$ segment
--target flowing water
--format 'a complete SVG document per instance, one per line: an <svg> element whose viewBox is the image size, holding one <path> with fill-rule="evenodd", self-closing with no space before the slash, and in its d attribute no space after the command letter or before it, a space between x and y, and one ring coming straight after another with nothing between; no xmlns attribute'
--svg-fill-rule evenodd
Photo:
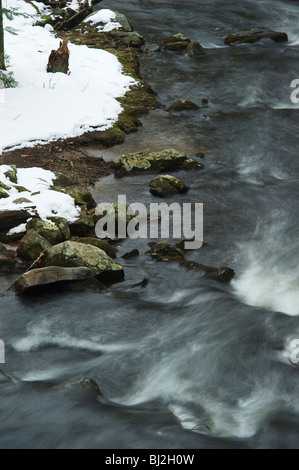
<svg viewBox="0 0 299 470"><path fill-rule="evenodd" d="M5 343L6 362L1 369L22 381L17 383L1 382L0 418L1 422L0 448L146 448L150 449L245 448L299 448L299 370L296 361L296 347L299 343L299 273L298 230L299 186L298 143L299 105L291 102L291 81L299 77L299 54L298 2L273 0L232 2L211 0L205 2L172 0L156 1L133 0L120 5L118 1L103 0L97 7L117 9L128 15L137 31L145 37L147 44L160 44L163 38L181 31L206 49L205 57L187 57L181 53L166 51L143 53L140 58L142 75L155 91L162 107L143 118L143 127L127 137L125 143L104 152L93 151L108 160L130 151L171 148L193 155L203 151L205 170L194 172L177 171L176 176L189 184L190 192L177 198L167 198L167 202L200 202L204 204L204 246L198 250L189 250L187 258L212 266L229 266L235 270L235 279L229 284L222 284L172 263L157 263L145 254L149 240L126 240L118 244L119 256L136 247L141 256L124 260L125 280L99 293L51 292L35 297L19 297L8 291L1 299L0 336ZM93 194L97 202L117 202L118 193L126 195L128 202L154 202L147 185L152 175L116 178L109 176L95 183ZM269 40L247 45L228 47L222 41L227 34L256 26L265 26L288 33L288 43L275 43ZM72 380L86 376L97 382L105 398L98 400L86 391L69 388L49 390L49 385ZM169 114L164 109L177 99L190 99L200 105L200 110ZM2 272L0 281L3 291L17 275ZM209 99L209 104L201 107L201 99ZM137 285L145 278L149 279L147 285Z"/></svg>

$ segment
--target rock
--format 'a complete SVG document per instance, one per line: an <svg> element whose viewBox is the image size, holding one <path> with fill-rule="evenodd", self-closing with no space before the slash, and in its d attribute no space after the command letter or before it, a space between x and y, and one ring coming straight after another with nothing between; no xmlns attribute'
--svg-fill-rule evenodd
<svg viewBox="0 0 299 470"><path fill-rule="evenodd" d="M254 43L262 39L269 38L276 42L288 41L288 37L286 33L274 31L269 28L265 27L257 27L255 28L251 28L245 31L237 32L229 35L224 39L224 43L228 45L234 44L249 43Z"/></svg>
<svg viewBox="0 0 299 470"><path fill-rule="evenodd" d="M11 182L17 184L17 170L15 165L11 165L11 170L6 171L4 174Z"/></svg>
<svg viewBox="0 0 299 470"><path fill-rule="evenodd" d="M115 10L112 10L115 15L115 17L112 21L121 24L119 25L121 26L116 29L123 32L133 32L133 27L131 23L127 17L123 14ZM87 22L91 23L95 19L92 17L102 10L98 10L90 14L85 18L85 22ZM100 21L98 22L93 22L92 24L95 28L100 27L98 26L103 27L105 23L104 23Z"/></svg>
<svg viewBox="0 0 299 470"><path fill-rule="evenodd" d="M230 282L235 275L234 270L226 266L218 268L207 266L193 261L183 260L180 263L181 265L190 270L199 271L205 273L206 277L226 283Z"/></svg>
<svg viewBox="0 0 299 470"><path fill-rule="evenodd" d="M65 389L77 387L82 388L84 388L90 390L97 396L102 396L102 394L96 382L93 380L89 378L79 378L79 379L66 382L56 385L52 386L50 390L55 390L64 388Z"/></svg>
<svg viewBox="0 0 299 470"><path fill-rule="evenodd" d="M204 165L196 160L192 158L187 158L183 163L181 169L184 170L200 170L204 169Z"/></svg>
<svg viewBox="0 0 299 470"><path fill-rule="evenodd" d="M112 258L116 258L117 253L117 249L110 245L106 240L102 240L98 238L92 237L85 237L83 238L77 237L71 240L76 242L83 243L98 247L99 248L105 252L108 256Z"/></svg>
<svg viewBox="0 0 299 470"><path fill-rule="evenodd" d="M26 232L32 229L36 231L40 235L47 240L52 245L57 244L65 240L65 238L62 232L58 226L49 221L50 222L40 219L36 218L30 220L26 225Z"/></svg>
<svg viewBox="0 0 299 470"><path fill-rule="evenodd" d="M188 191L189 187L184 183L178 179L170 175L159 175L149 182L150 191L153 195L160 196L160 197L179 193L184 193Z"/></svg>
<svg viewBox="0 0 299 470"><path fill-rule="evenodd" d="M8 254L2 253L0 251L0 267L9 266L10 266L14 265L14 261L12 257L7 253Z"/></svg>
<svg viewBox="0 0 299 470"><path fill-rule="evenodd" d="M115 159L112 163L115 171L115 175L119 177L130 174L140 173L145 171L150 172L172 171L181 168L184 162L188 157L183 153L178 152L172 149L167 149L156 152L149 151L125 154Z"/></svg>
<svg viewBox="0 0 299 470"><path fill-rule="evenodd" d="M0 243L0 254L8 255L8 250L4 244Z"/></svg>
<svg viewBox="0 0 299 470"><path fill-rule="evenodd" d="M78 11L77 13L76 11L74 15L69 15L69 17L65 17L65 19L59 23L56 23L55 29L56 31L65 30L70 30L77 26L78 25L89 15L93 8L88 5Z"/></svg>
<svg viewBox="0 0 299 470"><path fill-rule="evenodd" d="M0 186L0 199L9 197L8 193L2 188Z"/></svg>
<svg viewBox="0 0 299 470"><path fill-rule="evenodd" d="M47 67L47 72L50 73L62 73L66 74L68 73L69 65L69 50L67 46L68 42L67 38L63 40L60 44L58 49L56 50L52 50L49 56Z"/></svg>
<svg viewBox="0 0 299 470"><path fill-rule="evenodd" d="M12 202L15 204L19 204L26 203L33 204L32 201L29 200L29 199L23 197L19 198L18 198Z"/></svg>
<svg viewBox="0 0 299 470"><path fill-rule="evenodd" d="M38 286L46 285L59 282L80 280L85 279L93 275L91 269L84 267L65 267L49 266L47 267L33 269L22 274L14 283L11 287L15 291L20 294L26 291L27 289Z"/></svg>
<svg viewBox="0 0 299 470"><path fill-rule="evenodd" d="M34 260L40 256L41 252L50 249L52 245L45 238L40 235L34 230L30 229L21 240L19 245L17 249L18 256L24 259L29 260Z"/></svg>
<svg viewBox="0 0 299 470"><path fill-rule="evenodd" d="M8 230L26 222L28 219L32 217L32 215L26 211L24 210L13 210L11 211L0 211L0 226L1 230Z"/></svg>
<svg viewBox="0 0 299 470"><path fill-rule="evenodd" d="M201 43L194 41L196 42L190 42L187 46L185 51L185 55L190 56L200 56L205 55L205 52L203 48L200 44Z"/></svg>
<svg viewBox="0 0 299 470"><path fill-rule="evenodd" d="M145 254L150 256L158 261L177 261L180 265L189 270L196 271L204 273L206 277L225 283L229 283L234 276L234 270L230 268L225 266L220 268L207 266L197 262L193 261L186 260L184 257L184 251L178 247L181 243L173 245L165 241L155 243L150 243L151 248Z"/></svg>
<svg viewBox="0 0 299 470"><path fill-rule="evenodd" d="M63 241L66 240L70 239L71 237L68 221L64 218L63 217L51 216L52 217L47 217L47 220L49 220L52 222L54 222L61 232L63 236Z"/></svg>
<svg viewBox="0 0 299 470"><path fill-rule="evenodd" d="M96 204L90 192L87 188L82 187L80 186L75 185L71 186L67 186L65 189L65 192L74 198L76 204L79 205L86 205L88 209L90 209L96 206Z"/></svg>
<svg viewBox="0 0 299 470"><path fill-rule="evenodd" d="M11 186L9 186L2 182L0 182L0 188L4 189L5 191L9 191L11 188Z"/></svg>
<svg viewBox="0 0 299 470"><path fill-rule="evenodd" d="M134 248L136 249L134 249L129 252L128 252L121 256L124 259L128 259L134 257L139 256L139 252L138 249Z"/></svg>
<svg viewBox="0 0 299 470"><path fill-rule="evenodd" d="M145 45L144 49L143 47L143 52L145 53L149 53L153 52L151 53L159 52L161 49L159 45L157 44L147 44L149 45Z"/></svg>
<svg viewBox="0 0 299 470"><path fill-rule="evenodd" d="M71 236L82 237L90 236L94 232L95 222L93 215L85 214L81 213L79 217L76 221L69 224L69 228Z"/></svg>
<svg viewBox="0 0 299 470"><path fill-rule="evenodd" d="M174 35L167 38L163 40L164 48L166 49L174 51L179 51L186 50L187 47L190 42L191 44L191 40L183 34L182 33L178 33Z"/></svg>
<svg viewBox="0 0 299 470"><path fill-rule="evenodd" d="M56 178L53 182L53 186L62 187L60 188L65 188L73 185L71 181L67 176L62 173L58 172L55 173Z"/></svg>
<svg viewBox="0 0 299 470"><path fill-rule="evenodd" d="M123 269L121 265L117 263L98 247L87 244L75 242L76 241L67 241L53 247L48 251L47 256L48 261L52 266L73 267L84 266L90 268L92 271L93 275L98 276L100 280L109 281L118 280L124 276Z"/></svg>
<svg viewBox="0 0 299 470"><path fill-rule="evenodd" d="M199 109L199 106L190 100L186 99L181 99L183 100L179 100L171 104L166 110L166 111L171 112L178 112L182 111L189 110Z"/></svg>
<svg viewBox="0 0 299 470"><path fill-rule="evenodd" d="M162 242L154 243L153 246L145 254L150 256L154 258L158 261L166 261L182 259L184 258L184 252L180 249L173 245L165 241L160 241Z"/></svg>
<svg viewBox="0 0 299 470"><path fill-rule="evenodd" d="M116 40L117 44L122 44L128 46L126 47L130 47L141 48L142 47L144 43L144 39L139 33L135 32L112 31L111 31L109 34L109 36Z"/></svg>

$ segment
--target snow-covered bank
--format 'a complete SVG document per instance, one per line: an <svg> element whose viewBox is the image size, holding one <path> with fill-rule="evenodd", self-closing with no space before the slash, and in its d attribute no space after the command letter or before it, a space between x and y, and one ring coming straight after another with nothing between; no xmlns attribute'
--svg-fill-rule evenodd
<svg viewBox="0 0 299 470"><path fill-rule="evenodd" d="M59 47L59 39L55 37L51 27L32 26L37 20L35 7L21 0L4 0L3 7L11 9L16 7L19 12L31 14L29 18L16 15L12 21L5 20L5 25L17 30L17 36L5 32L5 50L9 56L8 71L12 71L19 87L5 90L5 103L0 105L0 155L4 148L15 146L28 146L61 138L76 137L91 129L103 130L112 126L122 109L116 98L124 95L135 81L130 77L122 74L122 66L114 55L102 50L70 44L69 75L58 73L54 74L45 72L50 51ZM43 5L37 2L38 9ZM108 13L106 18L111 18Z"/></svg>
<svg viewBox="0 0 299 470"><path fill-rule="evenodd" d="M40 168L19 168L17 171L17 183L15 184L4 174L12 168L7 165L0 165L0 188L3 187L8 197L4 197L0 198L0 212L4 210L14 210L21 209L25 210L33 215L38 215L43 219L53 216L63 217L70 222L74 221L78 217L80 212L79 208L75 206L75 201L71 196L62 192L54 191L50 189L56 177L54 173ZM21 188L27 189L20 191Z"/></svg>

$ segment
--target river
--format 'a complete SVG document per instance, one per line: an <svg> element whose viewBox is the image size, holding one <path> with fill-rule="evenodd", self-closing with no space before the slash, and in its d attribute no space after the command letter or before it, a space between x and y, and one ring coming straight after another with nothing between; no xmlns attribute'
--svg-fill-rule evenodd
<svg viewBox="0 0 299 470"><path fill-rule="evenodd" d="M299 259L298 240L299 178L298 149L299 105L291 101L291 82L299 77L298 2L272 0L231 2L211 0L205 2L172 0L160 1L133 0L120 5L118 1L104 0L96 8L114 8L128 15L137 31L144 36L147 44L160 44L165 37L181 32L204 47L206 56L190 57L171 51L148 52L140 55L142 76L152 86L162 107L142 118L143 126L135 133L127 136L125 143L106 151L93 151L108 160L131 151L171 148L193 155L203 152L204 171L178 171L174 175L188 183L190 190L183 196L167 198L167 202L201 202L204 208L204 244L199 250L189 250L187 258L212 266L229 266L236 271L231 284L222 284L173 263L157 263L145 254L150 240L125 240L118 244L119 256L137 247L140 257L122 260L126 279L98 293L51 292L38 297L19 297L8 291L1 297L0 336L5 343L6 361L2 368L5 373L22 381L16 384L3 380L1 384L0 416L1 420L0 448L97 448L104 449L299 448L299 373L295 350L299 343ZM151 175L133 176L117 179L111 175L98 181L91 190L97 202L116 202L118 194L126 195L128 202L154 202L147 185ZM268 40L253 44L229 47L224 44L225 35L256 26L265 26L288 33L289 42L278 43ZM87 376L97 383L104 397L98 400L86 390L66 388L49 391L49 385L73 380ZM200 110L169 114L165 109L178 99L189 99L200 105ZM1 273L0 281L2 291L15 278L15 274ZM146 285L137 285L145 278L149 280Z"/></svg>

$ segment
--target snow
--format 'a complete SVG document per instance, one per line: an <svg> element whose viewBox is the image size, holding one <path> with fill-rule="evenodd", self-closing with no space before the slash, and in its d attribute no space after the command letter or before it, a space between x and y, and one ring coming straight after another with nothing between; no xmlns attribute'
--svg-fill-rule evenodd
<svg viewBox="0 0 299 470"><path fill-rule="evenodd" d="M98 31L102 31L106 32L111 31L111 30L120 28L122 26L116 21L112 21L115 20L116 16L114 12L108 9L102 9L92 14L92 15L88 17L83 21L91 23L93 25L97 25L96 27ZM103 24L98 24L98 23L102 23Z"/></svg>
<svg viewBox="0 0 299 470"><path fill-rule="evenodd" d="M9 57L8 71L12 71L18 84L17 88L5 89L0 105L0 156L4 148L30 146L63 138L78 136L89 130L104 130L112 126L122 109L116 98L123 96L136 81L132 78L123 74L121 65L115 56L103 50L70 44L69 74L45 72L50 51L59 47L59 39L55 37L51 26L44 27L32 26L38 20L34 7L22 0L4 0L2 4L4 8L17 8L20 12L30 14L29 19L16 15L11 22L4 18L5 25L15 28L18 34L14 36L5 31L5 50ZM113 15L109 9L102 14L110 24ZM73 8L77 8L77 2L72 1ZM36 3L40 10L42 3Z"/></svg>
<svg viewBox="0 0 299 470"><path fill-rule="evenodd" d="M26 210L32 215L38 214L40 218L45 219L51 216L63 217L70 222L74 222L81 212L75 205L74 199L69 195L65 193L55 191L50 189L56 177L54 173L50 171L35 167L31 168L17 168L17 184L12 183L4 174L12 168L7 165L0 165L0 181L12 189L5 190L10 197L0 198L0 212L6 210L16 210L21 209ZM25 202L15 203L14 201L21 198L24 198L31 202ZM27 191L19 192L15 186L23 186ZM16 227L18 232L23 231L24 225Z"/></svg>

